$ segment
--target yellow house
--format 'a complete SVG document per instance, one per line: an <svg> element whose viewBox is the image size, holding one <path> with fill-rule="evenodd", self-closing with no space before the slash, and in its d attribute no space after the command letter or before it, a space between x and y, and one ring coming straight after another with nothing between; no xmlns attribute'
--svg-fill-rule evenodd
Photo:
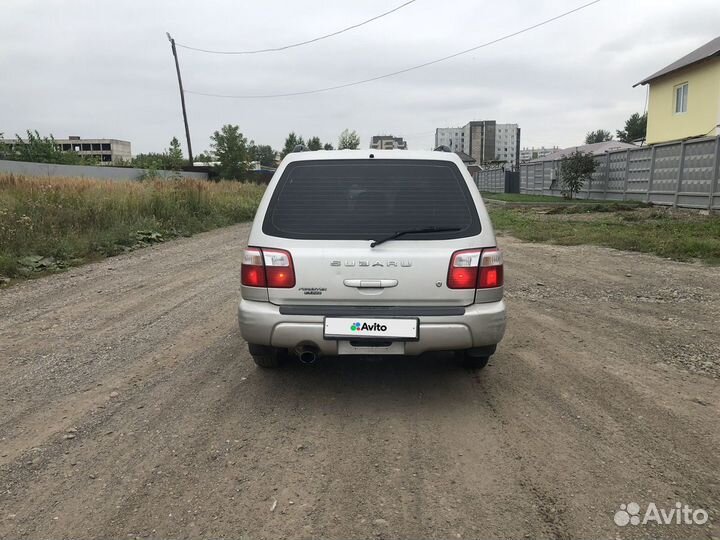
<svg viewBox="0 0 720 540"><path fill-rule="evenodd" d="M717 37L694 51L643 80L633 86L649 84L648 114L646 144L652 144L695 137L720 135L720 55L720 37Z"/></svg>

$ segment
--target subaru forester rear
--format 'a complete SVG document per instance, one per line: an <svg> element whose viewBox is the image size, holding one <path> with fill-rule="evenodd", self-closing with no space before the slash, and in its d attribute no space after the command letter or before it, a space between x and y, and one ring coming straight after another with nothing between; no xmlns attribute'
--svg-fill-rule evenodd
<svg viewBox="0 0 720 540"><path fill-rule="evenodd" d="M416 355L428 351L456 351L466 364L483 368L504 334L506 314L503 299L503 262L487 212L469 173L456 154L448 152L372 151L344 151L292 152L280 164L260 204L242 260L242 282L239 321L242 334L257 365L274 368L288 351L309 363L320 355Z"/></svg>

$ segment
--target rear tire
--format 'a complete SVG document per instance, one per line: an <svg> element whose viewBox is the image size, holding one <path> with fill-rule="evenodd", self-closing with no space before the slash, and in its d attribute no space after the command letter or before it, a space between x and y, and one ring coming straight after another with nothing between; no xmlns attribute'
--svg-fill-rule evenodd
<svg viewBox="0 0 720 540"><path fill-rule="evenodd" d="M486 367L492 354L496 351L496 346L488 346L479 348L457 351L457 355L461 365L466 368L480 370Z"/></svg>
<svg viewBox="0 0 720 540"><path fill-rule="evenodd" d="M461 360L461 365L465 368L477 370L480 370L486 367L489 361L490 357L488 356L471 356L463 354Z"/></svg>
<svg viewBox="0 0 720 540"><path fill-rule="evenodd" d="M248 344L249 351L256 365L261 368L266 369L275 369L281 366L285 351L286 350L273 347L252 344Z"/></svg>

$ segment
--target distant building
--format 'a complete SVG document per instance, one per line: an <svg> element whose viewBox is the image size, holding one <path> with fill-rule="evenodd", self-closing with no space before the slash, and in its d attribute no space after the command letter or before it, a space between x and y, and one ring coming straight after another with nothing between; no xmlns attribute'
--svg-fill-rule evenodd
<svg viewBox="0 0 720 540"><path fill-rule="evenodd" d="M129 161L132 157L130 142L116 139L83 139L77 136L71 136L67 139L56 139L56 143L64 151L72 151L87 156L98 159L102 162L107 162L116 163L120 161Z"/></svg>
<svg viewBox="0 0 720 540"><path fill-rule="evenodd" d="M646 140L647 144L652 144L695 137L720 135L720 37L719 36L633 86L649 84L648 114Z"/></svg>
<svg viewBox="0 0 720 540"><path fill-rule="evenodd" d="M62 151L68 152L72 151L82 156L87 156L96 159L100 162L107 163L116 163L120 161L128 161L132 158L130 142L116 139L82 139L77 136L71 136L67 139L55 139L55 143L57 148ZM0 139L0 142L11 147L18 143L18 139Z"/></svg>
<svg viewBox="0 0 720 540"><path fill-rule="evenodd" d="M517 124L499 124L493 120L468 122L465 126L456 128L437 128L435 136L435 146L448 146L453 152L463 152L475 159L477 163L483 165L491 163L500 164L505 164L516 169L519 164L520 130Z"/></svg>
<svg viewBox="0 0 720 540"><path fill-rule="evenodd" d="M521 163L536 160L544 157L559 150L559 147L555 146L549 148L542 146L540 147L525 147L520 150L519 160Z"/></svg>
<svg viewBox="0 0 720 540"><path fill-rule="evenodd" d="M517 124L496 124L495 157L496 161L503 162L511 166L517 167L519 163L520 141L520 130Z"/></svg>
<svg viewBox="0 0 720 540"><path fill-rule="evenodd" d="M467 132L467 124L466 126L454 128L437 128L435 136L435 147L441 146L447 146L452 152L466 152L465 139Z"/></svg>
<svg viewBox="0 0 720 540"><path fill-rule="evenodd" d="M398 149L403 150L407 150L407 142L401 137L394 137L391 135L380 135L378 136L373 136L371 140L370 147L371 149L386 150Z"/></svg>

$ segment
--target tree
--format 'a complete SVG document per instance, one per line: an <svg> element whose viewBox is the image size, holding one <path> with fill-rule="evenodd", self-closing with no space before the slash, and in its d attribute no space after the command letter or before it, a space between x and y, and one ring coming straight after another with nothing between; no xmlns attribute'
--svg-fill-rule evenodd
<svg viewBox="0 0 720 540"><path fill-rule="evenodd" d="M595 171L598 165L591 153L583 153L577 150L569 156L562 159L560 163L560 176L563 189L563 195L570 199L581 190L584 183Z"/></svg>
<svg viewBox="0 0 720 540"><path fill-rule="evenodd" d="M599 129L596 131L591 131L586 134L585 143L588 144L610 141L613 139L613 135L610 132L603 129Z"/></svg>
<svg viewBox="0 0 720 540"><path fill-rule="evenodd" d="M302 137L296 135L295 132L291 132L286 139L283 150L281 153L281 158L283 158L290 153L294 151L294 148L298 145L305 145L304 141Z"/></svg>
<svg viewBox="0 0 720 540"><path fill-rule="evenodd" d="M149 152L151 153L141 153L134 156L131 161L130 165L133 167L146 169L163 170L168 169L170 165L167 153Z"/></svg>
<svg viewBox="0 0 720 540"><path fill-rule="evenodd" d="M183 164L184 159L180 143L176 137L173 137L170 142L170 146L166 153L167 153L167 160L171 170L180 170Z"/></svg>
<svg viewBox="0 0 720 540"><path fill-rule="evenodd" d="M203 163L207 165L215 161L215 158L210 151L206 150L194 156L194 160L197 162Z"/></svg>
<svg viewBox="0 0 720 540"><path fill-rule="evenodd" d="M338 147L339 150L346 149L357 149L360 145L360 139L356 131L350 131L346 128L341 134L339 138Z"/></svg>
<svg viewBox="0 0 720 540"><path fill-rule="evenodd" d="M247 140L239 130L239 126L227 124L222 127L220 131L215 131L211 137L211 144L212 150L219 163L218 172L220 178L240 180L244 179L247 169L247 163L250 157L248 151Z"/></svg>
<svg viewBox="0 0 720 540"><path fill-rule="evenodd" d="M634 113L625 121L625 129L621 131L619 130L616 131L617 136L620 141L629 143L638 139L645 139L647 123L647 113L643 113L642 117L639 113Z"/></svg>
<svg viewBox="0 0 720 540"><path fill-rule="evenodd" d="M323 149L327 151L330 150L334 150L334 149L333 145L329 143L325 143L323 147Z"/></svg>
<svg viewBox="0 0 720 540"><path fill-rule="evenodd" d="M307 146L308 150L316 151L322 149L322 144L319 138L320 137L314 136L316 137L309 138L307 142Z"/></svg>
<svg viewBox="0 0 720 540"><path fill-rule="evenodd" d="M10 153L10 149L8 144L7 146L2 140L4 137L4 133L0 132L0 159L9 159L5 156Z"/></svg>
<svg viewBox="0 0 720 540"><path fill-rule="evenodd" d="M262 166L272 167L276 166L276 162L275 158L276 152L270 145L256 145L251 143L251 149L250 153L253 160L259 162Z"/></svg>

